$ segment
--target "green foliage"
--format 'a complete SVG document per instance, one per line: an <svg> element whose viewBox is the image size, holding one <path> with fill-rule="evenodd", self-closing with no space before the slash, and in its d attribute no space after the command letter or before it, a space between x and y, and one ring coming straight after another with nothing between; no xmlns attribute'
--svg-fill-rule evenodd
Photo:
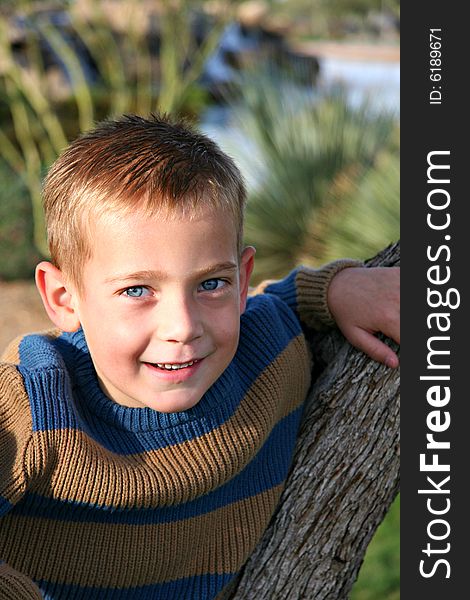
<svg viewBox="0 0 470 600"><path fill-rule="evenodd" d="M342 92L319 99L313 103L279 82L263 80L260 84L259 77L256 85L247 82L243 94L244 104L238 115L245 132L260 153L261 161L250 163L258 172L247 174L258 181L257 187L250 195L247 207L245 237L247 243L257 247L256 279L282 276L299 263L315 266L337 256L369 257L399 237L398 150L394 135L398 126L393 115L371 111L367 103L358 108L352 108Z"/></svg>
<svg viewBox="0 0 470 600"><path fill-rule="evenodd" d="M26 185L0 160L0 180L2 184L2 191L0 205L0 254L2 258L0 262L0 279L6 280L32 277L35 266L40 258L34 244L32 223L31 206Z"/></svg>
<svg viewBox="0 0 470 600"><path fill-rule="evenodd" d="M331 221L329 225L329 236L323 256L325 261L333 260L339 256L346 256L363 260L371 257L388 244L394 242L399 238L400 226L400 219L398 202L400 177L399 172L399 156L389 151L385 150L378 155L374 168L367 173L358 187L344 199L342 210L331 215Z"/></svg>
<svg viewBox="0 0 470 600"><path fill-rule="evenodd" d="M392 505L384 520L377 530L367 550L364 562L357 581L353 587L351 600L400 600L400 540L399 536L400 524L400 499L399 495Z"/></svg>

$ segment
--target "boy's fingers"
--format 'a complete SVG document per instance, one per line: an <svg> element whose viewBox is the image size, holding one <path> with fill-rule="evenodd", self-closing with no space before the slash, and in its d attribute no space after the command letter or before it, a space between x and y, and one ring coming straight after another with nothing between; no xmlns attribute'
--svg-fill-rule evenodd
<svg viewBox="0 0 470 600"><path fill-rule="evenodd" d="M396 312L392 312L387 320L381 325L380 331L393 340L398 344L400 344L400 323L399 308Z"/></svg>
<svg viewBox="0 0 470 600"><path fill-rule="evenodd" d="M371 333L358 328L348 336L350 343L368 355L373 359L389 367L394 368L398 367L399 364L399 360L395 352Z"/></svg>

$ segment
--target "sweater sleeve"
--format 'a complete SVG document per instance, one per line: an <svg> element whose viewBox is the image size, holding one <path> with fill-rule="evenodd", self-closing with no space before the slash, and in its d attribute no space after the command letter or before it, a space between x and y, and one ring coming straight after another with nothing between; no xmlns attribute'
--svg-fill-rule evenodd
<svg viewBox="0 0 470 600"><path fill-rule="evenodd" d="M361 261L350 259L342 259L327 264L317 269L301 266L292 271L285 279L278 281L270 281L262 283L255 289L254 293L261 292L278 296L293 309L303 326L320 331L336 325L328 307L327 296L329 284L335 275L344 268L364 266Z"/></svg>
<svg viewBox="0 0 470 600"><path fill-rule="evenodd" d="M28 397L20 374L15 366L11 364L5 363L0 365L0 470L1 474L0 483L0 516L6 513L15 504L19 501L24 494L26 487L26 478L25 467L27 463L26 456L32 435L32 423Z"/></svg>
<svg viewBox="0 0 470 600"><path fill-rule="evenodd" d="M24 495L26 487L26 479L25 466L27 462L26 457L32 433L31 420L28 397L24 388L22 378L14 364L0 364L0 528L2 518ZM0 600L36 600L42 598L40 591L31 579L15 570L1 560L6 557L0 557Z"/></svg>
<svg viewBox="0 0 470 600"><path fill-rule="evenodd" d="M11 568L5 562L0 562L0 600L42 600L43 596L38 588L29 578Z"/></svg>

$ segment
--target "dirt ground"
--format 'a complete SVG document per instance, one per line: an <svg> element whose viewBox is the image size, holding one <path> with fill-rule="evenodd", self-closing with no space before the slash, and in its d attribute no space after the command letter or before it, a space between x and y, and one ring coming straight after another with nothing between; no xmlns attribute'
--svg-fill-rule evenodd
<svg viewBox="0 0 470 600"><path fill-rule="evenodd" d="M41 330L52 326L45 312L34 282L14 281L16 282L6 282L0 281L0 354L9 342L19 334Z"/></svg>

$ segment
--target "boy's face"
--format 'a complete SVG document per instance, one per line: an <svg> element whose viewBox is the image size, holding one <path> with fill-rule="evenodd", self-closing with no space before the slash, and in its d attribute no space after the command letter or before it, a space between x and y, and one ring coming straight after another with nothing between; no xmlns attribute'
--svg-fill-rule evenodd
<svg viewBox="0 0 470 600"><path fill-rule="evenodd" d="M220 212L206 208L200 217L192 219L178 215L170 218L148 217L137 214L113 218L111 222L99 218L93 225L93 256L85 264L83 272L83 292L71 295L73 306L82 326L102 389L112 400L129 407L148 407L163 412L173 412L185 410L195 405L229 365L236 351L239 338L240 315L244 310L249 277L252 269L254 249L246 248L239 261L235 228L231 218Z"/></svg>

